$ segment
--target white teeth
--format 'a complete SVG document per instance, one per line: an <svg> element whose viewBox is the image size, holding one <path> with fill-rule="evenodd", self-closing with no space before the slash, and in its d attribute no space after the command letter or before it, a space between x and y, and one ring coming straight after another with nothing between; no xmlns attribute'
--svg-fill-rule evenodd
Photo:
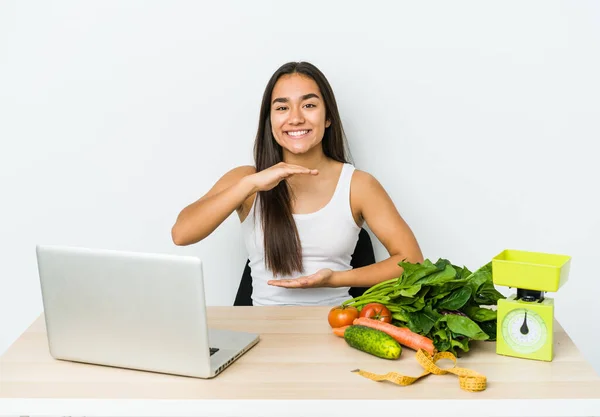
<svg viewBox="0 0 600 417"><path fill-rule="evenodd" d="M305 131L290 131L286 133L291 136L300 136L304 135L308 133L308 130L303 130Z"/></svg>

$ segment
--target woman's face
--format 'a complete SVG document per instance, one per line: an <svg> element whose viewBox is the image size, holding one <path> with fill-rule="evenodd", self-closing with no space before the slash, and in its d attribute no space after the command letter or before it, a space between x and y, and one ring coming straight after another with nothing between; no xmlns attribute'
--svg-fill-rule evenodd
<svg viewBox="0 0 600 417"><path fill-rule="evenodd" d="M280 77L274 87L271 99L271 110L270 114L273 136L278 144L293 154L303 154L320 145L326 128L332 123L326 119L326 113L325 104L322 98L321 93L315 81L309 77L295 73Z"/></svg>

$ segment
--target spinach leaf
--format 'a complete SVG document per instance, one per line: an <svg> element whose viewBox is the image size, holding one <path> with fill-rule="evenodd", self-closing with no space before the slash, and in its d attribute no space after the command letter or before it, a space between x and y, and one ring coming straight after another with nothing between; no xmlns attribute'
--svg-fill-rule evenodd
<svg viewBox="0 0 600 417"><path fill-rule="evenodd" d="M489 336L489 341L495 341L497 338L497 321L495 320L489 320L491 321L487 321L479 323L479 325L484 332Z"/></svg>
<svg viewBox="0 0 600 417"><path fill-rule="evenodd" d="M433 300L437 300L447 296L454 290L461 287L465 285L464 282L448 282L441 285L426 287L430 289L428 294L429 298Z"/></svg>
<svg viewBox="0 0 600 417"><path fill-rule="evenodd" d="M488 282L493 283L492 276L492 265L490 261L489 263L483 266L471 274L468 278L469 285L472 286L473 294L477 294L478 290L484 283Z"/></svg>
<svg viewBox="0 0 600 417"><path fill-rule="evenodd" d="M415 284L419 279L432 273L438 270L438 267L429 260L427 259L421 264L418 263L414 264L407 262L402 261L397 264L404 269L404 270L399 280L399 286L403 288L409 287Z"/></svg>
<svg viewBox="0 0 600 417"><path fill-rule="evenodd" d="M414 300L414 302L410 304L407 304L402 306L404 311L409 312L413 312L418 311L425 307L425 302L421 299L417 299L419 300Z"/></svg>
<svg viewBox="0 0 600 417"><path fill-rule="evenodd" d="M442 315L432 310L431 306L427 306L420 311L408 313L408 326L413 332L421 334L426 334L430 332L434 325L441 316Z"/></svg>
<svg viewBox="0 0 600 417"><path fill-rule="evenodd" d="M474 295L474 299L478 304L485 305L496 305L498 300L506 298L500 293L496 290L492 282L485 282Z"/></svg>
<svg viewBox="0 0 600 417"><path fill-rule="evenodd" d="M446 351L452 349L451 342L450 331L445 327L439 327L431 336L434 343L434 347L439 351Z"/></svg>
<svg viewBox="0 0 600 417"><path fill-rule="evenodd" d="M416 284L427 285L439 285L446 282L453 280L456 276L456 272L451 265L447 265L443 270L435 272L431 274L420 279Z"/></svg>
<svg viewBox="0 0 600 417"><path fill-rule="evenodd" d="M497 319L497 311L486 308L482 308L475 306L465 306L462 310L468 317L477 322L483 322Z"/></svg>
<svg viewBox="0 0 600 417"><path fill-rule="evenodd" d="M434 339L434 346L437 350L441 352L444 351L451 351L452 346L450 340L448 340Z"/></svg>
<svg viewBox="0 0 600 417"><path fill-rule="evenodd" d="M408 278L416 272L425 269L429 269L433 267L433 271L437 268L429 259L425 259L423 263L414 263L403 261L399 261L398 265L403 268L403 274L404 278Z"/></svg>
<svg viewBox="0 0 600 417"><path fill-rule="evenodd" d="M412 297L416 295L421 289L422 285L415 285L408 287L399 291L400 295L404 296L405 297Z"/></svg>
<svg viewBox="0 0 600 417"><path fill-rule="evenodd" d="M402 306L409 305L415 302L415 298L410 297L398 296L394 297L391 301L391 303L395 305Z"/></svg>
<svg viewBox="0 0 600 417"><path fill-rule="evenodd" d="M467 280L472 273L466 266L460 267L454 266L454 267L457 272L457 278L462 281Z"/></svg>
<svg viewBox="0 0 600 417"><path fill-rule="evenodd" d="M451 347L453 348L457 347L461 349L462 351L467 352L469 351L469 338L465 337L460 337L456 338L451 339Z"/></svg>
<svg viewBox="0 0 600 417"><path fill-rule="evenodd" d="M453 292L448 296L442 299L437 305L437 309L453 310L457 310L463 307L471 297L472 290L470 286L464 286Z"/></svg>
<svg viewBox="0 0 600 417"><path fill-rule="evenodd" d="M474 321L469 318L465 316L453 315L451 314L443 316L438 320L442 321L446 321L449 329L454 333L466 336L472 339L479 340L485 340L489 339L489 335L484 332Z"/></svg>

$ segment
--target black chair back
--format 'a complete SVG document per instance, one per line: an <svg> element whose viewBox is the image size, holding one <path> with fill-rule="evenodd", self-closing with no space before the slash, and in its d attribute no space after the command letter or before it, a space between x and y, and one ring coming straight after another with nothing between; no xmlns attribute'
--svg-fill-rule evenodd
<svg viewBox="0 0 600 417"><path fill-rule="evenodd" d="M363 227L360 232L357 244L351 260L351 265L353 269L370 265L375 263L375 257L371 239L367 231ZM234 302L234 306L252 306L252 281L251 270L248 260L245 266ZM349 291L350 297L356 297L362 295L368 287L351 287Z"/></svg>

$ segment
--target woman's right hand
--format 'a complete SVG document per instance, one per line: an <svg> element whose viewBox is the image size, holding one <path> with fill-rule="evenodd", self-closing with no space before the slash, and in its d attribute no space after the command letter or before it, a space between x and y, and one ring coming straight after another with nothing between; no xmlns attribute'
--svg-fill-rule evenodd
<svg viewBox="0 0 600 417"><path fill-rule="evenodd" d="M254 188L254 191L267 191L272 189L278 185L281 181L294 175L318 175L318 170L306 168L301 166L284 163L285 162L281 162L262 171L261 171L246 177L248 181L250 181Z"/></svg>

